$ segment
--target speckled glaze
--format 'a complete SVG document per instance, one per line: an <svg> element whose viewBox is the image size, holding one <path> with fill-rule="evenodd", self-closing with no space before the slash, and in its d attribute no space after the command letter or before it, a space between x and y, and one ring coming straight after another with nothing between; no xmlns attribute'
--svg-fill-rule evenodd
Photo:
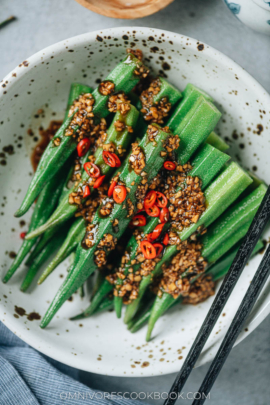
<svg viewBox="0 0 270 405"><path fill-rule="evenodd" d="M1 173L0 179L1 195L1 245L1 277L11 263L11 257L21 243L19 232L26 231L31 212L21 219L14 218L13 214L18 207L28 186L32 172L29 156L34 145L39 126L46 128L52 119L61 119L64 114L70 83L74 81L82 82L93 86L110 71L123 56L127 46L142 48L148 64L156 73L166 75L172 83L182 90L189 81L202 88L214 98L223 115L217 130L231 144L231 155L245 167L254 171L270 183L269 137L270 97L256 81L230 59L207 45L184 36L164 31L141 27L137 28L119 28L90 33L69 39L47 48L24 61L3 80L0 87ZM18 290L26 270L23 266L7 285L0 283L0 319L16 334L38 350L53 358L77 368L97 373L119 376L148 376L172 373L179 369L196 334L214 298L194 307L179 307L173 309L157 323L152 342L145 344L145 328L136 334L130 334L121 320L117 320L114 313L105 313L83 321L71 322L68 318L86 308L89 298L87 294L82 301L77 293L62 308L46 330L40 330L38 320L26 315L33 312L43 315L66 274L68 259L40 287L34 286L27 295ZM258 255L249 263L213 332L198 363L202 364L212 359L228 326L261 259ZM237 342L246 336L263 320L270 310L270 284L267 284ZM29 127L34 131L34 137L26 133ZM270 237L267 231L265 237Z"/></svg>
<svg viewBox="0 0 270 405"><path fill-rule="evenodd" d="M246 25L254 30L264 34L270 35L270 1L266 0L237 0L233 1L229 0L223 0L227 6L230 11L241 21Z"/></svg>

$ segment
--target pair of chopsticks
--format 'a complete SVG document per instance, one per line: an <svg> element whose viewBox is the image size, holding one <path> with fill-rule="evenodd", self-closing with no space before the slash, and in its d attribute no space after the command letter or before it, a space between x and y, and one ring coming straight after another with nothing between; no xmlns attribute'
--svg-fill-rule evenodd
<svg viewBox="0 0 270 405"><path fill-rule="evenodd" d="M186 381L195 365L204 346L220 315L238 280L248 260L266 225L270 218L270 185L266 194L244 239L232 264L231 267L224 280L189 352L181 369L178 374L163 405L170 405L174 404ZM209 393L231 350L267 279L270 273L270 246L268 246L263 258L230 326L212 363L206 375L200 388L196 393L196 398L191 405L199 405L203 404Z"/></svg>

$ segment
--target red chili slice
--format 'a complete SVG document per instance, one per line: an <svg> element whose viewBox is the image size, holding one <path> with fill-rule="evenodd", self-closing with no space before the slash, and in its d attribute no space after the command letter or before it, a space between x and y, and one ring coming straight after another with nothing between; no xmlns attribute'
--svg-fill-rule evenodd
<svg viewBox="0 0 270 405"><path fill-rule="evenodd" d="M100 187L103 182L105 178L105 175L101 176L95 181L95 182L93 186L94 189L95 187L95 189Z"/></svg>
<svg viewBox="0 0 270 405"><path fill-rule="evenodd" d="M115 187L117 184L117 182L116 181L112 181L112 182L109 188L108 192L108 196L111 197L113 195L113 191Z"/></svg>
<svg viewBox="0 0 270 405"><path fill-rule="evenodd" d="M142 215L138 215L138 214L134 216L130 223L131 228L132 227L136 226L138 227L147 225L146 224L146 218Z"/></svg>
<svg viewBox="0 0 270 405"><path fill-rule="evenodd" d="M84 198L88 198L86 197L90 196L91 193L90 188L87 184L84 190L83 197Z"/></svg>
<svg viewBox="0 0 270 405"><path fill-rule="evenodd" d="M158 256L162 253L163 249L163 245L159 243L157 243L153 244L153 245L156 250L156 256Z"/></svg>
<svg viewBox="0 0 270 405"><path fill-rule="evenodd" d="M169 241L169 235L170 234L166 233L163 240L163 243L166 247L168 245Z"/></svg>
<svg viewBox="0 0 270 405"><path fill-rule="evenodd" d="M156 256L156 250L154 246L154 245L149 242L145 240L143 240L142 242L141 240L140 247L141 249L143 254L146 259L154 259Z"/></svg>
<svg viewBox="0 0 270 405"><path fill-rule="evenodd" d="M153 206L145 208L146 213L150 216L153 217L159 217L160 213L160 209L155 205L153 205Z"/></svg>
<svg viewBox="0 0 270 405"><path fill-rule="evenodd" d="M116 157L118 156L116 155L115 154L108 151L103 151L103 159L105 163L111 167L117 167L117 162L115 158ZM121 162L120 163L121 165Z"/></svg>
<svg viewBox="0 0 270 405"><path fill-rule="evenodd" d="M116 163L115 167L120 167L121 166L121 162L118 156L114 153L112 153L112 154L114 158Z"/></svg>
<svg viewBox="0 0 270 405"><path fill-rule="evenodd" d="M174 162L170 161L165 161L163 167L164 165L164 168L171 171L176 169L176 164Z"/></svg>
<svg viewBox="0 0 270 405"><path fill-rule="evenodd" d="M144 203L144 207L147 208L151 207L155 204L156 198L156 191L152 190L153 191L148 192L145 198Z"/></svg>
<svg viewBox="0 0 270 405"><path fill-rule="evenodd" d="M77 148L77 152L79 157L81 157L85 155L89 149L90 147L91 142L89 138L84 138L78 143Z"/></svg>
<svg viewBox="0 0 270 405"><path fill-rule="evenodd" d="M169 220L169 211L167 207L165 207L161 209L160 214L160 219L161 223L168 222Z"/></svg>
<svg viewBox="0 0 270 405"><path fill-rule="evenodd" d="M116 185L113 191L113 197L114 201L118 204L120 204L124 201L126 197L127 191L125 187L121 185Z"/></svg>
<svg viewBox="0 0 270 405"><path fill-rule="evenodd" d="M100 170L98 166L91 162L86 162L84 165L84 169L90 177L99 178L100 174Z"/></svg>
<svg viewBox="0 0 270 405"><path fill-rule="evenodd" d="M166 207L168 202L167 198L166 197L163 193L159 192L156 192L156 205L161 208Z"/></svg>
<svg viewBox="0 0 270 405"><path fill-rule="evenodd" d="M25 239L26 233L27 232L22 232L21 234L20 232L20 237L21 239Z"/></svg>
<svg viewBox="0 0 270 405"><path fill-rule="evenodd" d="M165 224L163 222L162 224L158 224L153 231L154 232L152 232L147 235L147 240L150 242L152 242L157 239L160 235Z"/></svg>

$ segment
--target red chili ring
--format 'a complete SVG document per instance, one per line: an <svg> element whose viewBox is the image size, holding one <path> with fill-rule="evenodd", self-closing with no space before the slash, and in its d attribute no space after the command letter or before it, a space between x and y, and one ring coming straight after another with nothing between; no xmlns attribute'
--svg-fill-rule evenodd
<svg viewBox="0 0 270 405"><path fill-rule="evenodd" d="M101 177L100 176L100 168L98 166L91 162L86 162L84 165L84 169L90 177L97 178Z"/></svg>
<svg viewBox="0 0 270 405"><path fill-rule="evenodd" d="M134 216L130 223L131 228L132 227L136 226L137 227L145 226L146 224L146 218L142 215L138 215L138 214Z"/></svg>
<svg viewBox="0 0 270 405"><path fill-rule="evenodd" d="M115 156L116 156L115 154L108 151L103 151L103 154L102 154L104 162L111 167L116 167L116 163Z"/></svg>
<svg viewBox="0 0 270 405"><path fill-rule="evenodd" d="M144 207L147 208L151 207L155 204L156 200L156 191L152 190L153 191L148 192L145 198L144 203Z"/></svg>
<svg viewBox="0 0 270 405"><path fill-rule="evenodd" d="M99 188L102 184L105 178L105 175L101 176L95 181L95 182L93 186L94 189Z"/></svg>
<svg viewBox="0 0 270 405"><path fill-rule="evenodd" d="M167 206L168 201L166 197L163 193L159 192L156 192L156 205L161 208L163 208Z"/></svg>
<svg viewBox="0 0 270 405"><path fill-rule="evenodd" d="M149 242L145 240L144 240L140 242L140 247L145 258L148 259L154 259L156 256L156 250L154 246L154 245Z"/></svg>
<svg viewBox="0 0 270 405"><path fill-rule="evenodd" d="M89 185L86 185L84 189L83 198L88 198L86 197L90 196L91 193Z"/></svg>
<svg viewBox="0 0 270 405"><path fill-rule="evenodd" d="M89 138L84 138L78 143L77 148L77 152L79 157L81 157L85 155L89 149L91 144L91 142Z"/></svg>
<svg viewBox="0 0 270 405"><path fill-rule="evenodd" d="M117 184L117 182L113 180L111 184L110 185L109 189L108 190L108 195L110 198L113 194L113 191L115 187Z"/></svg>
<svg viewBox="0 0 270 405"><path fill-rule="evenodd" d="M153 245L156 250L156 257L160 255L162 253L163 249L164 248L162 244L158 243L157 243L153 244Z"/></svg>
<svg viewBox="0 0 270 405"><path fill-rule="evenodd" d="M159 217L160 213L160 209L155 205L153 205L153 206L145 208L146 213L150 216L153 217Z"/></svg>
<svg viewBox="0 0 270 405"><path fill-rule="evenodd" d="M22 232L21 234L20 232L20 237L21 239L25 239L26 233L27 232Z"/></svg>
<svg viewBox="0 0 270 405"><path fill-rule="evenodd" d="M163 243L166 247L168 245L169 241L169 235L170 234L166 233L163 240Z"/></svg>
<svg viewBox="0 0 270 405"><path fill-rule="evenodd" d="M126 188L122 185L116 185L113 191L113 197L114 201L118 204L120 204L125 200L127 192Z"/></svg>
<svg viewBox="0 0 270 405"><path fill-rule="evenodd" d="M147 235L147 240L150 242L152 242L157 239L160 235L165 224L163 222L162 224L158 224L153 231L154 232L152 232Z"/></svg>
<svg viewBox="0 0 270 405"><path fill-rule="evenodd" d="M170 161L165 161L163 165L165 169L171 171L176 169L176 164L174 162Z"/></svg>
<svg viewBox="0 0 270 405"><path fill-rule="evenodd" d="M160 217L159 215L161 223L168 222L169 220L169 211L167 207L163 207L165 208L162 208L160 212Z"/></svg>
<svg viewBox="0 0 270 405"><path fill-rule="evenodd" d="M112 153L112 154L114 158L116 163L115 167L120 167L121 166L121 162L118 156L114 153Z"/></svg>

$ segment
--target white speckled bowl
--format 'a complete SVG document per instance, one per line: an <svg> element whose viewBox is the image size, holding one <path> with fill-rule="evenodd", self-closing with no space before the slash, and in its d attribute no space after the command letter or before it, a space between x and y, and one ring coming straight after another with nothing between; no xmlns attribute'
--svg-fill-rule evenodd
<svg viewBox="0 0 270 405"><path fill-rule="evenodd" d="M152 69L157 73L163 69L172 83L182 89L191 82L210 93L223 113L223 117L218 128L223 137L230 140L232 155L241 161L245 167L252 168L260 176L270 183L269 136L270 98L264 89L240 67L218 51L187 37L165 31L141 28L119 28L86 34L58 43L36 54L17 67L1 82L0 107L1 150L8 145L14 145L14 154L1 155L1 228L1 269L2 277L11 262L10 252L17 250L21 242L19 234L27 229L27 225L21 228L19 219L15 219L13 214L18 207L28 186L32 170L29 157L34 141L26 132L30 126L36 134L40 125L46 127L52 118L62 118L71 82L78 81L94 85L97 79L104 78L111 69L123 56L127 46L137 47L142 49ZM38 350L62 362L77 368L97 373L121 376L148 376L170 373L178 370L212 302L213 298L195 307L180 307L171 311L158 322L154 331L154 339L147 345L144 340L145 328L135 335L129 333L121 320L117 320L114 313L105 313L81 322L72 322L67 319L87 306L88 298L82 300L75 294L73 301L66 303L46 330L40 330L38 321L29 321L26 316L14 317L16 305L25 309L27 313L34 311L43 315L62 281L59 276L66 273L68 261L54 272L42 286L33 288L30 294L24 294L18 290L25 271L24 265L6 286L0 282L0 319L16 334ZM226 307L209 340L199 361L200 365L212 359L260 260L258 255L248 265ZM250 333L265 317L269 312L270 293L268 284L257 303L244 330L239 337L238 342ZM40 108L44 108L44 116L36 113ZM30 220L30 212L23 219Z"/></svg>

